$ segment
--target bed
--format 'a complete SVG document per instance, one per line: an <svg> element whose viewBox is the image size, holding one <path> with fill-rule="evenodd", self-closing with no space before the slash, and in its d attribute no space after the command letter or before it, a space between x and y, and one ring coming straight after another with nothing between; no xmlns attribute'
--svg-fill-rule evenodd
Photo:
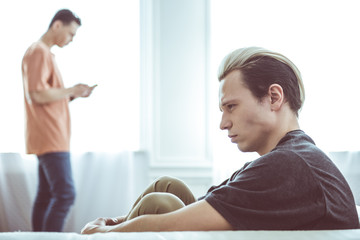
<svg viewBox="0 0 360 240"><path fill-rule="evenodd" d="M60 233L49 233L43 232L39 233L23 231L14 231L10 229L19 229L19 222L17 217L19 213L12 210L17 208L9 208L9 205L4 205L0 210L0 225L4 225L3 231L13 231L11 232L0 232L0 240L119 240L185 240L203 240L207 239L212 240L220 240L224 239L229 240L298 240L343 240L352 239L360 240L360 229L352 230L337 230L315 231L215 231L203 232L199 231L193 232L156 232L134 233L113 233L86 235L82 235L74 232ZM348 169L354 169L358 172L351 174L354 176L352 183L358 183L359 175L358 173L359 169L353 165L349 165ZM78 227L75 221L68 221L69 225L78 230L82 228L86 222L80 222ZM15 220L12 222L5 222L7 218L3 214L2 209L9 210L9 214ZM29 217L24 220L24 229L30 229L30 219ZM356 191L354 195L357 200L357 204L359 204L360 191ZM14 206L24 207L28 206L29 210L31 206L30 203L27 205L19 204ZM360 217L360 207L357 205L357 209ZM358 157L353 161L358 165ZM344 159L344 156L338 155L339 159ZM92 218L90 216L88 220L93 220L96 216ZM4 191L7 197L9 192ZM5 183L0 181L0 185ZM83 211L80 216L84 215ZM14 226L10 225L14 222ZM85 203L80 201L83 205ZM13 164L15 161L11 161ZM1 161L1 153L0 158Z"/></svg>
<svg viewBox="0 0 360 240"><path fill-rule="evenodd" d="M305 239L316 240L342 240L353 239L360 240L360 229L354 230L335 230L313 231L214 231L202 232L198 231L194 232L155 232L133 233L101 233L90 235L81 235L77 233L57 233L41 232L37 233L33 232L10 232L0 233L0 239L3 240L119 240L187 240L194 239L199 240L203 240L207 239L220 240L224 239L229 240L301 240Z"/></svg>

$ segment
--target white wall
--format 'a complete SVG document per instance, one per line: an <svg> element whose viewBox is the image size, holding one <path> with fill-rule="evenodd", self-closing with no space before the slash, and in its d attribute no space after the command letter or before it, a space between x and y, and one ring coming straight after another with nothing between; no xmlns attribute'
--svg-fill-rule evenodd
<svg viewBox="0 0 360 240"><path fill-rule="evenodd" d="M142 55L141 59L142 71L141 81L142 87L142 96L146 96L147 100L143 100L142 119L144 128L142 146L146 149L150 149L151 156L152 176L167 174L174 175L191 182L194 177L205 177L211 183L211 159L208 130L208 59L209 42L208 31L209 24L208 13L208 1L204 0L165 0L142 0L141 5L141 21Z"/></svg>

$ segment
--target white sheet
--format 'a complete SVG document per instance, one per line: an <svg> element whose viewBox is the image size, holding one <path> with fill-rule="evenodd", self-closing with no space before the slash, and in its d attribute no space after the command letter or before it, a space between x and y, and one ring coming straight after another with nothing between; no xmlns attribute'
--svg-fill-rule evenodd
<svg viewBox="0 0 360 240"><path fill-rule="evenodd" d="M73 175L77 193L75 204L70 213L64 228L64 232L80 232L81 228L88 222L100 216L115 216L127 214L134 201L148 184L148 161L145 153L139 152L120 152L118 153L92 153L72 154L72 161ZM9 231L31 231L31 213L32 205L35 197L37 182L37 160L35 156L29 155L21 155L17 153L0 153L0 232Z"/></svg>
<svg viewBox="0 0 360 240"><path fill-rule="evenodd" d="M121 240L189 240L191 239L200 240L246 240L302 240L306 239L313 240L344 240L351 239L356 240L360 239L360 229L358 230L343 230L321 231L227 231L205 232L156 232L134 233L111 233L88 235L82 235L75 233L42 233L26 232L4 233L0 233L0 240Z"/></svg>

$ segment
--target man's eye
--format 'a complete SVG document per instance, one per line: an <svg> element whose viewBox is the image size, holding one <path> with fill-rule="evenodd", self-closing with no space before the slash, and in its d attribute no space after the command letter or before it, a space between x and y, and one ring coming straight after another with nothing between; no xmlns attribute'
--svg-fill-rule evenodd
<svg viewBox="0 0 360 240"><path fill-rule="evenodd" d="M232 104L230 104L226 106L229 108L227 109L231 111L234 107L236 105Z"/></svg>

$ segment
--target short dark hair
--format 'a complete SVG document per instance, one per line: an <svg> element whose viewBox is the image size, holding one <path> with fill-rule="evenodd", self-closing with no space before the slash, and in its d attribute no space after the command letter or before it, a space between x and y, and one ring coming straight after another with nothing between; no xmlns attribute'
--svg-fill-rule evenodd
<svg viewBox="0 0 360 240"><path fill-rule="evenodd" d="M278 84L282 87L284 91L285 99L288 101L291 108L294 112L298 112L302 105L297 77L289 66L271 57L265 56L259 56L261 57L256 57L249 62L245 67L240 70L243 75L245 83L253 94L259 99L261 99L268 94L268 90L271 84Z"/></svg>
<svg viewBox="0 0 360 240"><path fill-rule="evenodd" d="M274 84L278 84L283 88L286 101L289 103L290 107L297 115L303 104L305 97L305 91L300 73L296 66L286 57L278 53L261 48L252 47L239 49L232 52L225 57L219 68L218 78L220 82L225 76L234 70L238 70L242 73L244 82L251 92L256 97L261 101L263 97L267 95L270 85Z"/></svg>
<svg viewBox="0 0 360 240"><path fill-rule="evenodd" d="M52 25L53 25L55 21L60 20L64 25L68 25L72 23L71 22L75 21L80 27L81 25L81 19L74 14L74 13L67 9L62 9L58 11L53 18L49 26L50 29Z"/></svg>

